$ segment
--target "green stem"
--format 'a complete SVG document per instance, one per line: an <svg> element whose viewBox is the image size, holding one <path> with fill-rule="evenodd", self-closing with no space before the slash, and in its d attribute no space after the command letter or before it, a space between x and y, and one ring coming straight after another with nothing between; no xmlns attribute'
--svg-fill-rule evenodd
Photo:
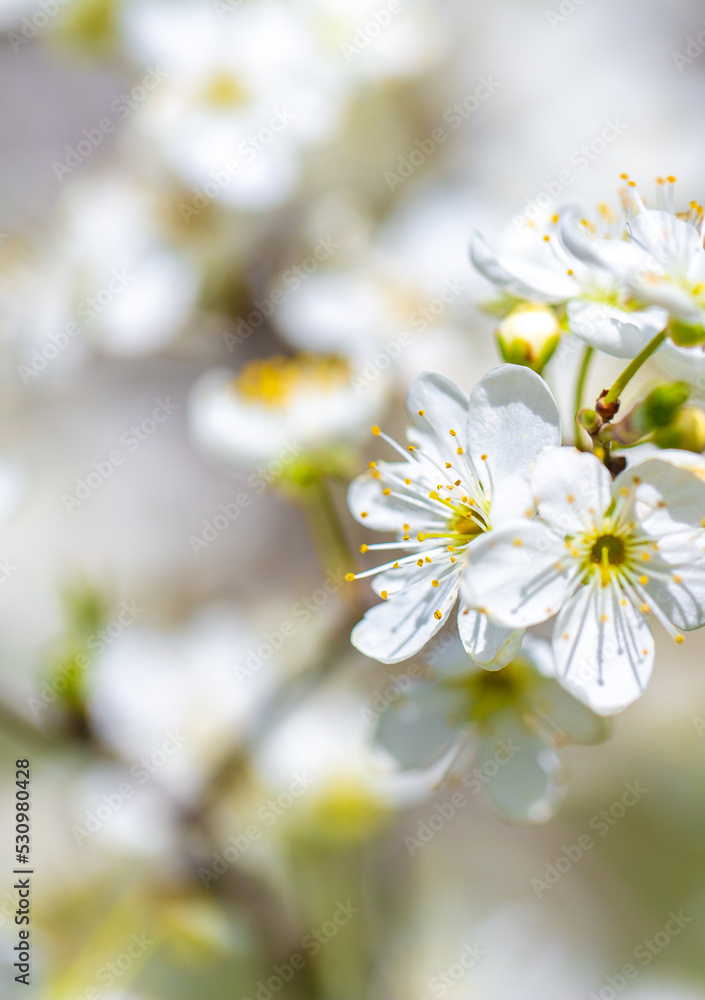
<svg viewBox="0 0 705 1000"><path fill-rule="evenodd" d="M665 330L655 336L637 356L631 362L614 383L607 393L603 400L604 405L608 405L617 402L623 390L632 378L640 368L648 359L661 345L667 337L667 331Z"/></svg>
<svg viewBox="0 0 705 1000"><path fill-rule="evenodd" d="M308 511L311 528L318 541L322 563L325 569L352 569L354 560L327 480L322 476L307 487L303 494L304 504Z"/></svg>
<svg viewBox="0 0 705 1000"><path fill-rule="evenodd" d="M582 402L587 375L594 352L593 347L586 345L579 370L575 387L574 404L575 445L582 450L581 443L581 428L578 422L578 413L582 406Z"/></svg>

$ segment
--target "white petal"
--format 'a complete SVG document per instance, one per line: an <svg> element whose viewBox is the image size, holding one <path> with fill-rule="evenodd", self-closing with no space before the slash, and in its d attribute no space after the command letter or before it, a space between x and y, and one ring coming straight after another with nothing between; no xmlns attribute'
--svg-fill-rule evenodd
<svg viewBox="0 0 705 1000"><path fill-rule="evenodd" d="M571 447L564 447L543 453L535 462L531 474L531 488L540 516L558 533L564 536L589 528L594 519L602 514L611 502L612 480L604 466L593 454L579 451Z"/></svg>
<svg viewBox="0 0 705 1000"><path fill-rule="evenodd" d="M391 756L403 770L418 770L428 768L440 759L459 737L465 720L462 716L464 700L459 692L434 683L421 682L414 685L400 705L387 708L380 716L375 734L375 743Z"/></svg>
<svg viewBox="0 0 705 1000"><path fill-rule="evenodd" d="M561 444L561 420L557 404L549 388L540 376L524 366L506 364L493 369L476 384L471 393L467 421L467 441L473 464L481 478L486 463L494 484L509 476L527 477L532 463L543 449Z"/></svg>
<svg viewBox="0 0 705 1000"><path fill-rule="evenodd" d="M467 603L486 614L496 623L507 628L520 629L544 621L558 612L574 584L575 572L569 561L562 560L567 551L563 540L538 521L515 522L481 536L470 547L469 563L464 572L463 583L464 593L471 598Z"/></svg>
<svg viewBox="0 0 705 1000"><path fill-rule="evenodd" d="M494 528L501 527L504 523L524 517L530 518L536 515L536 511L529 483L526 478L517 475L505 477L494 483L491 502L491 523Z"/></svg>
<svg viewBox="0 0 705 1000"><path fill-rule="evenodd" d="M626 240L602 239L591 236L588 230L581 222L581 213L573 207L563 210L558 226L559 237L564 246L570 253L587 266L611 273L617 278L625 278L634 271L644 267L648 259L648 254L643 248Z"/></svg>
<svg viewBox="0 0 705 1000"><path fill-rule="evenodd" d="M507 629L493 624L486 616L468 607L461 597L458 613L458 630L466 652L478 663L487 669L499 669L513 660L519 651L524 631Z"/></svg>
<svg viewBox="0 0 705 1000"><path fill-rule="evenodd" d="M382 494L386 484L381 480L366 473L351 482L348 492L348 506L353 516L362 524L376 531L392 531L400 533L404 531L403 525L409 523L412 539L419 529L444 525L445 521L437 512L438 505L433 506L429 500L426 506L422 498L410 497L406 499ZM404 463L398 463L389 467L409 479L415 470ZM384 474L385 465L380 463L378 467L381 474Z"/></svg>
<svg viewBox="0 0 705 1000"><path fill-rule="evenodd" d="M656 258L659 263L666 266L676 263L686 267L691 259L699 254L703 254L702 238L695 227L672 214L661 210L645 210L638 213L628 224L627 228L633 240Z"/></svg>
<svg viewBox="0 0 705 1000"><path fill-rule="evenodd" d="M622 358L635 357L650 340L668 324L668 313L664 310L656 307L630 312L596 301L585 299L577 299L568 303L567 312L570 328L573 333L588 344L611 355Z"/></svg>
<svg viewBox="0 0 705 1000"><path fill-rule="evenodd" d="M496 255L489 246L482 235L476 232L473 236L470 251L471 260L478 271L492 283L522 299L536 300L550 302L560 302L575 296L579 291L578 284L565 271L557 260L555 266L545 267L528 260Z"/></svg>
<svg viewBox="0 0 705 1000"><path fill-rule="evenodd" d="M384 663L396 663L415 655L442 626L447 618L456 600L459 584L458 576L454 576L442 582L439 588L431 587L430 581L422 582L410 590L396 597L392 597L367 611L363 619L352 629L351 642L363 654ZM441 611L440 619L435 617L435 610Z"/></svg>
<svg viewBox="0 0 705 1000"><path fill-rule="evenodd" d="M545 741L524 726L515 711L507 710L494 717L490 734L478 740L475 764L488 778L484 786L489 801L503 818L512 823L546 823L555 813L564 799L567 789L567 774L555 752L547 746Z"/></svg>
<svg viewBox="0 0 705 1000"><path fill-rule="evenodd" d="M604 587L594 584L581 587L559 615L554 628L553 647L559 681L576 697L598 714L607 715L619 712L642 694L651 675L654 657L654 644L650 628L644 617L616 587Z"/></svg>
<svg viewBox="0 0 705 1000"><path fill-rule="evenodd" d="M422 372L413 381L408 391L406 404L408 412L417 428L424 434L431 430L443 448L443 454L456 448L459 443L465 445L464 434L467 421L467 412L469 400L467 394L449 379L439 374L428 372ZM449 429L454 429L461 439L455 443ZM422 417L419 411L423 411Z"/></svg>
<svg viewBox="0 0 705 1000"><path fill-rule="evenodd" d="M668 536L692 537L693 533L700 534L703 528L702 520L705 513L705 459L701 456L679 450L664 450L632 465L618 476L614 483L614 491L617 496L626 488L634 498L634 507L640 530L661 544Z"/></svg>

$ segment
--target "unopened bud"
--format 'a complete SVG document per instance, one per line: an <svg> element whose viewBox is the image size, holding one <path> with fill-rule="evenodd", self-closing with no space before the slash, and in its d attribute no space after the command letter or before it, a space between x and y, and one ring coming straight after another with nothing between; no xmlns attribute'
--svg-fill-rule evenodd
<svg viewBox="0 0 705 1000"><path fill-rule="evenodd" d="M560 340L561 330L558 319L553 309L546 305L527 303L523 303L514 307L501 322L496 331L496 337L501 356L505 362L527 366L539 374L553 354Z"/></svg>
<svg viewBox="0 0 705 1000"><path fill-rule="evenodd" d="M705 328L700 324L690 324L678 319L671 319L668 328L668 333L670 338L676 345L685 347L698 345L705 341Z"/></svg>
<svg viewBox="0 0 705 1000"><path fill-rule="evenodd" d="M594 409L585 408L580 410L577 416L577 419L580 425L591 435L597 431L600 427L602 422Z"/></svg>
<svg viewBox="0 0 705 1000"><path fill-rule="evenodd" d="M660 428L666 428L673 424L677 413L689 398L691 389L687 384L680 382L660 384L650 391L644 399L635 404L620 423L613 425L613 438L625 445L632 445Z"/></svg>
<svg viewBox="0 0 705 1000"><path fill-rule="evenodd" d="M677 448L701 454L705 449L705 411L700 407L694 404L689 404L680 408L669 426L657 428L652 437L653 442L660 448Z"/></svg>

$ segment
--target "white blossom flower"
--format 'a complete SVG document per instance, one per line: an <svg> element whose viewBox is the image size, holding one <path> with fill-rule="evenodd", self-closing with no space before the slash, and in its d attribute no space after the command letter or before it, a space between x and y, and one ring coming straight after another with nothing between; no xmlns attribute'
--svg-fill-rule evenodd
<svg viewBox="0 0 705 1000"><path fill-rule="evenodd" d="M1 333L17 346L18 357L24 363L21 375L25 384L39 376L50 361L52 370L70 369L91 344L112 354L134 356L160 349L179 335L194 315L201 281L199 270L186 252L169 244L161 217L166 207L155 189L117 170L75 181L63 194L51 228L28 241L16 240L17 251L4 255L0 275Z"/></svg>
<svg viewBox="0 0 705 1000"><path fill-rule="evenodd" d="M153 780L166 788L181 801L193 801L210 775L235 743L249 735L256 724L258 713L275 691L280 677L281 661L251 673L243 683L236 670L256 646L257 634L248 622L217 607L205 608L179 629L167 630L135 624L100 654L90 674L87 702L89 712L104 741L134 766L133 771L139 781Z"/></svg>
<svg viewBox="0 0 705 1000"><path fill-rule="evenodd" d="M237 374L226 369L215 369L206 373L193 388L190 401L191 432L196 443L207 453L224 463L242 467L269 460L290 460L303 452L325 449L339 443L354 443L378 410L384 391L381 381L368 393L356 393L352 381L354 372L342 358L300 355L292 358L277 356L250 362Z"/></svg>
<svg viewBox="0 0 705 1000"><path fill-rule="evenodd" d="M586 745L602 741L607 734L604 721L562 689L555 679L555 668L548 641L527 635L514 659L500 671L486 671L470 663L460 647L446 649L434 664L437 676L415 683L398 707L390 707L380 716L375 735L376 744L389 755L402 771L425 770L451 754L451 770L460 777L459 758L468 742L473 745L473 771L463 766L465 787L483 788L494 808L508 821L524 823L545 822L555 814L566 793L566 774L556 750L569 743Z"/></svg>
<svg viewBox="0 0 705 1000"><path fill-rule="evenodd" d="M398 662L415 654L447 620L460 592L458 628L467 652L485 665L501 666L514 656L521 639L521 629L497 627L475 611L462 586L463 573L476 540L505 521L534 510L526 479L532 462L544 448L561 444L561 422L556 402L543 380L528 368L504 364L484 376L469 396L449 379L427 372L416 377L409 390L406 406L414 424L407 434L411 443L406 451L376 428L372 429L402 455L404 461L371 463L370 471L351 484L348 500L351 512L361 523L376 530L397 532L397 542L363 545L362 551L395 550L406 554L372 570L357 574L357 578L377 576L372 588L385 602L369 610L351 634L352 643L363 653L384 663Z"/></svg>
<svg viewBox="0 0 705 1000"><path fill-rule="evenodd" d="M639 301L661 311L666 318L660 328L664 330L669 315L689 328L690 339L678 340L678 332L673 333L676 343L693 344L705 338L705 250L703 246L705 227L703 207L693 200L686 213L676 213L674 205L674 177L658 178L659 208L648 209L631 181L622 193L628 215L626 230L630 241L627 245L590 232L569 215L564 218L561 229L563 241L582 265L606 269ZM659 329L645 330L642 338L629 337L626 331L617 331L618 339L606 344L599 336L585 335L584 339L595 346L622 357L634 356Z"/></svg>
<svg viewBox="0 0 705 1000"><path fill-rule="evenodd" d="M599 206L596 224L582 218L579 224L586 235L582 239L574 234L574 214L571 209L565 215L554 214L551 219L554 232L541 234L535 228L529 230L533 237L533 245L526 255L499 254L494 252L479 233L475 233L471 245L471 258L476 268L495 285L519 299L565 305L569 329L578 337L608 353L621 357L633 356L666 325L669 316L661 307L637 308L630 300L630 289L611 267L611 259L635 263L641 254L625 239L624 219L603 203ZM600 242L609 248L609 259L586 253L577 254L592 232L601 234Z"/></svg>
<svg viewBox="0 0 705 1000"><path fill-rule="evenodd" d="M683 452L665 451L634 464L613 481L596 456L565 447L538 457L530 473L531 488L540 520L515 520L476 542L466 572L466 587L491 620L506 628L524 628L558 615L553 632L553 647L559 681L595 711L605 715L621 710L642 694L651 675L655 645L646 615L651 613L679 643L683 639L679 631L700 628L705 622L705 554L703 550L703 512L705 508L705 464L700 457Z"/></svg>

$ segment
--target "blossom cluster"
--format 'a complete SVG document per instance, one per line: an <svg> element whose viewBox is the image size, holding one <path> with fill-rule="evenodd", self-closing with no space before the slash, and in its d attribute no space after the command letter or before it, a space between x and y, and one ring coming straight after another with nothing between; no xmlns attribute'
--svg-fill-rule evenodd
<svg viewBox="0 0 705 1000"><path fill-rule="evenodd" d="M457 631L466 655L456 654L451 672L436 669L415 685L401 709L379 720L376 743L403 769L425 768L445 756L455 765L458 730L474 730L487 749L512 732L534 748L518 766L505 764L501 781L488 793L505 817L533 821L552 813L562 774L552 749L566 742L597 742L605 736L589 719L618 713L644 694L656 657L651 622L659 623L676 644L705 624L705 411L689 401L690 387L661 381L618 422L622 392L640 367L664 343L696 372L705 354L705 264L703 208L693 201L685 213L674 208L674 178L659 179L660 207L648 209L625 176L620 214L602 206L594 223L572 208L553 214L545 234L533 226L533 245L522 254L494 252L478 232L471 241L471 257L477 269L503 293L497 339L505 363L489 371L468 393L439 373L423 372L413 380L406 400L411 423L403 446L376 427L371 430L396 453L393 460L377 460L349 486L348 508L363 527L394 534L394 541L363 542L360 553L388 552L388 562L348 575L349 580L369 578L379 599L352 631L352 643L364 655L390 665L418 655L456 610ZM560 408L542 373L562 337L586 343L577 385L574 442L565 443ZM633 361L591 408L579 408L583 381L594 349ZM570 724L556 722L566 708L544 689L548 677L575 706ZM550 653L530 630L551 624ZM623 453L638 444L633 459Z"/></svg>

